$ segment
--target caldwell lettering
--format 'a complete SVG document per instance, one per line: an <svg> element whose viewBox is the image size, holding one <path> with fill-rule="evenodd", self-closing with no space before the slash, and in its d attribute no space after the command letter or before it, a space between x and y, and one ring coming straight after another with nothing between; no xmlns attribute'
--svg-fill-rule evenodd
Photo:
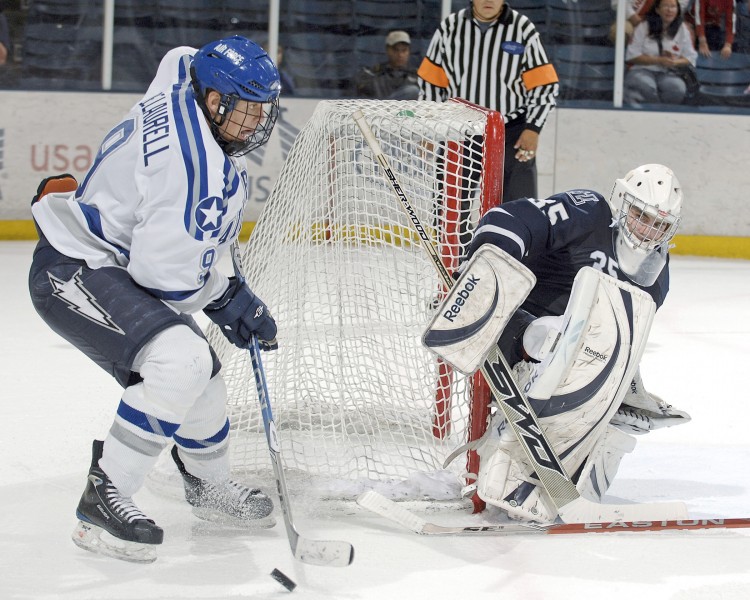
<svg viewBox="0 0 750 600"><path fill-rule="evenodd" d="M444 312L443 317L452 323L459 314L462 306L466 303L472 291L476 288L477 284L481 279L471 274L466 280L463 286L455 295L454 302L449 309Z"/></svg>

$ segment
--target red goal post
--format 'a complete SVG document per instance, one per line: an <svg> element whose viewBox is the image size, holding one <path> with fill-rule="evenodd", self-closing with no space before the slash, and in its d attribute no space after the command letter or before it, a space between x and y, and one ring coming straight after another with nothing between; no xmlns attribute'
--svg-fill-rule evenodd
<svg viewBox="0 0 750 600"><path fill-rule="evenodd" d="M503 193L505 133L504 121L500 113L477 105L456 97L451 101L462 103L484 113L488 119L485 129L485 149L482 155L482 178L480 190L480 217L493 207L501 204ZM490 408L491 395L489 387L480 372L473 375L473 391L470 410L468 441L479 439L486 431ZM480 458L475 450L468 450L467 455L467 473L479 474ZM486 507L484 502L474 493L472 500L475 512L480 512Z"/></svg>

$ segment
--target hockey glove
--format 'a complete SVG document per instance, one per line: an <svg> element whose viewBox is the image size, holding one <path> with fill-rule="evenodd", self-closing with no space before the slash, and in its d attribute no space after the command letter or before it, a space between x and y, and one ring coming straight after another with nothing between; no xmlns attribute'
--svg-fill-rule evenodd
<svg viewBox="0 0 750 600"><path fill-rule="evenodd" d="M37 189L37 193L32 199L31 203L32 205L48 194L53 193L71 192L76 190L78 185L74 176L70 174L66 173L61 175L47 177L41 181Z"/></svg>
<svg viewBox="0 0 750 600"><path fill-rule="evenodd" d="M230 277L228 290L219 298L205 307L204 312L214 323L218 325L229 341L240 348L248 348L253 336L257 336L260 346L265 350L274 350L279 347L276 340L277 328L276 323L267 307L249 288L247 284L234 277Z"/></svg>

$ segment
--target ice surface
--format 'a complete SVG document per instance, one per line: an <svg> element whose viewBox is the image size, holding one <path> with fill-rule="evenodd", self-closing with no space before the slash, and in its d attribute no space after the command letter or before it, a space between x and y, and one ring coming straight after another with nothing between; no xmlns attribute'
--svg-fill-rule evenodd
<svg viewBox="0 0 750 600"><path fill-rule="evenodd" d="M142 490L135 498L139 506L165 529L165 541L154 564L137 565L89 554L75 547L69 537L75 523L74 511L85 482L92 438L106 434L119 398L119 388L112 379L50 331L34 312L28 297L26 281L33 243L1 242L0 267L3 282L0 320L2 380L0 412L0 532L0 599L163 599L285 598L290 593L269 576L277 567L297 583L294 598L372 600L489 598L535 600L581 598L691 600L744 600L750 597L750 530L524 537L434 538L416 536L350 503L325 503L303 496L292 497L299 532L316 538L349 540L356 548L354 564L338 569L307 566L293 560L281 522L269 531L247 532L219 528L196 520L185 503ZM623 501L684 499L694 517L750 517L750 444L746 377L750 355L750 261L673 257L671 293L656 319L641 367L646 387L693 416L692 423L640 437L634 453L626 457L609 496ZM493 515L472 516L463 510L416 504L411 507L434 522L446 524L480 524Z"/></svg>

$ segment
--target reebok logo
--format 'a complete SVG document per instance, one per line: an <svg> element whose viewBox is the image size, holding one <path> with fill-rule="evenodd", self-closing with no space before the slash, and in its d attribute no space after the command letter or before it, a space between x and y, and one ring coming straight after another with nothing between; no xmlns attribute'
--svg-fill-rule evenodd
<svg viewBox="0 0 750 600"><path fill-rule="evenodd" d="M459 314L461 310L461 307L465 305L470 296L472 291L477 287L477 283L481 280L477 277L472 275L473 276L468 277L461 290L456 293L454 300L454 304L451 305L449 309L444 312L443 317L452 323Z"/></svg>
<svg viewBox="0 0 750 600"><path fill-rule="evenodd" d="M592 349L587 346L584 348L584 352L590 356L597 359L601 361L606 361L608 358L608 356Z"/></svg>

